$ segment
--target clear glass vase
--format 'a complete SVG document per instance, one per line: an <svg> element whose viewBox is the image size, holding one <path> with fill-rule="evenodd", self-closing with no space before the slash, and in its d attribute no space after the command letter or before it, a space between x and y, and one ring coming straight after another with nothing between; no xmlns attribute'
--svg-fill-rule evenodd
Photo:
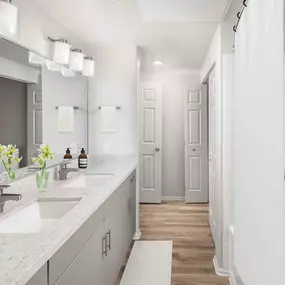
<svg viewBox="0 0 285 285"><path fill-rule="evenodd" d="M46 191L48 187L49 177L49 172L48 172L44 170L40 171L42 172L36 174L36 179L37 187L40 192L44 192Z"/></svg>
<svg viewBox="0 0 285 285"><path fill-rule="evenodd" d="M4 172L1 174L0 175L0 183L5 183L3 182L7 183L12 182L14 179L15 181L15 172L10 169L9 170Z"/></svg>

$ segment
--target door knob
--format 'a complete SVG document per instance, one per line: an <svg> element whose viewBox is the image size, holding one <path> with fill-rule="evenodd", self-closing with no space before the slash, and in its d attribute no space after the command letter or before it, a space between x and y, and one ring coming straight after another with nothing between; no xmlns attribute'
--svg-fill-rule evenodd
<svg viewBox="0 0 285 285"><path fill-rule="evenodd" d="M158 147L155 148L156 151L160 151L160 148Z"/></svg>

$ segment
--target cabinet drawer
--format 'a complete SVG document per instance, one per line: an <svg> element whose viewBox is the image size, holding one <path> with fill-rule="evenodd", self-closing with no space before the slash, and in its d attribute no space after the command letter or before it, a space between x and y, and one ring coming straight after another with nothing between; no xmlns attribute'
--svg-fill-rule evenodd
<svg viewBox="0 0 285 285"><path fill-rule="evenodd" d="M87 243L96 231L102 225L103 215L103 209L101 206L78 230L55 254L49 261L49 281L50 279L49 285L55 284L56 282L72 262L82 249Z"/></svg>
<svg viewBox="0 0 285 285"><path fill-rule="evenodd" d="M48 285L48 277L47 264L45 264L26 284L27 285Z"/></svg>

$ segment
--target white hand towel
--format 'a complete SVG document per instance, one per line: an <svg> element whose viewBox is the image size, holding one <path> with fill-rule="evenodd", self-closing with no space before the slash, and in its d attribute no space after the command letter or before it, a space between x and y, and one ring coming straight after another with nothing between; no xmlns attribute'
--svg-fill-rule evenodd
<svg viewBox="0 0 285 285"><path fill-rule="evenodd" d="M101 129L102 133L111 134L117 133L116 126L116 107L114 106L102 106L101 109Z"/></svg>
<svg viewBox="0 0 285 285"><path fill-rule="evenodd" d="M58 107L58 123L57 130L58 132L67 133L72 133L74 130L74 108L72 107Z"/></svg>

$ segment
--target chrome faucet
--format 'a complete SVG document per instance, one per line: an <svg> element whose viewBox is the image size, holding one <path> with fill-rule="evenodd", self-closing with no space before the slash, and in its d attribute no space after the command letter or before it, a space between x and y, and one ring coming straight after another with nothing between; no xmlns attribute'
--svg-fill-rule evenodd
<svg viewBox="0 0 285 285"><path fill-rule="evenodd" d="M3 212L5 203L8 201L17 201L21 200L22 196L21 194L5 194L4 195L3 190L8 188L11 186L9 185L0 185L0 213Z"/></svg>
<svg viewBox="0 0 285 285"><path fill-rule="evenodd" d="M79 168L67 168L67 164L70 164L65 162L56 167L55 166L54 175L55 180L66 180L67 178L68 173L73 172L78 172L79 170Z"/></svg>

